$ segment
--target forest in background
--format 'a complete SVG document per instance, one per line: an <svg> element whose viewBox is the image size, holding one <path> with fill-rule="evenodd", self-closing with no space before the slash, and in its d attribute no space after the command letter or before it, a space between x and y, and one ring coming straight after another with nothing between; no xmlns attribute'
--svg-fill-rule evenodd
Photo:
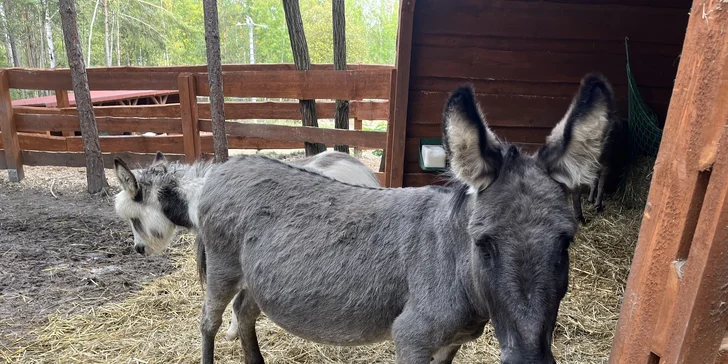
<svg viewBox="0 0 728 364"><path fill-rule="evenodd" d="M77 0L79 32L87 66L159 66L206 64L203 10L202 0ZM218 0L222 60L223 64L272 63L294 63L281 0ZM68 66L64 45L57 0L0 0L0 47L3 53L0 57L0 67L20 67L43 68ZM395 59L398 7L398 0L346 0L347 63L393 64ZM332 4L330 0L299 0L312 63L333 63Z"/></svg>

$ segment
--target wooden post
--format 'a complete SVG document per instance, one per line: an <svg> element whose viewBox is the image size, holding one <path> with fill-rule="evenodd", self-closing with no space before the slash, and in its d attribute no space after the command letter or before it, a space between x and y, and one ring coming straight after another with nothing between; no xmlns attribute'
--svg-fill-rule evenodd
<svg viewBox="0 0 728 364"><path fill-rule="evenodd" d="M355 117L354 122L354 130L359 130L361 131L363 127L363 120ZM362 154L362 150L359 147L355 146L354 149L354 155L358 158L360 158Z"/></svg>
<svg viewBox="0 0 728 364"><path fill-rule="evenodd" d="M178 78L178 82L180 103L180 108L183 137L183 146L185 154L185 161L192 164L197 158L201 156L200 137L199 132L195 75L188 73L181 73Z"/></svg>
<svg viewBox="0 0 728 364"><path fill-rule="evenodd" d="M225 127L224 96L221 59L220 50L220 41L218 21L218 17L217 0L204 0L204 17L205 27L206 49L208 65L208 79L210 91L210 107L212 124L214 153L216 163L225 162L228 158L228 145Z"/></svg>
<svg viewBox="0 0 728 364"><path fill-rule="evenodd" d="M629 277L610 360L610 364L714 363L728 323L726 312L728 297L728 234L725 228L728 224L728 140L724 132L728 121L728 40L724 32L728 25L728 11L722 10L717 2L694 2L692 9L659 154L655 165L651 188ZM687 259L684 275L678 273L674 262Z"/></svg>
<svg viewBox="0 0 728 364"><path fill-rule="evenodd" d="M400 6L400 15L397 40L396 77L396 88L394 100L390 99L391 106L389 131L391 129L391 146L387 151L387 157L385 166L388 170L388 179L389 187L403 187L404 160L406 137L407 115L411 55L412 47L412 37L415 0L402 0Z"/></svg>
<svg viewBox="0 0 728 364"><path fill-rule="evenodd" d="M5 151L9 180L13 182L19 182L24 178L24 174L22 158L22 152L20 148L14 121L14 116L10 92L8 74L8 70L0 70L0 131L2 132L3 146Z"/></svg>
<svg viewBox="0 0 728 364"><path fill-rule="evenodd" d="M67 90L55 90L55 94L57 105L55 105L59 108L65 108L70 107L70 104ZM75 136L75 132L73 131L62 131L62 136L66 137L71 136Z"/></svg>

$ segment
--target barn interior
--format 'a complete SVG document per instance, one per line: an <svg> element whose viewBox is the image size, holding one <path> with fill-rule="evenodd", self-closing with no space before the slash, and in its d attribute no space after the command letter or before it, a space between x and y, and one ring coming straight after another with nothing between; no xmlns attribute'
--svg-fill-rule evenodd
<svg viewBox="0 0 728 364"><path fill-rule="evenodd" d="M692 2L688 0L628 0L456 1L418 0L413 7L402 6L401 10L397 65L398 75L397 105L407 110L394 115L396 123L406 119L406 132L394 138L404 138L403 186L417 186L443 182L436 171L423 170L420 164L420 145L441 136L442 108L449 92L460 85L472 84L489 125L497 135L528 150L536 149L564 114L582 78L587 72L602 72L615 88L619 116L628 118L628 104L627 44L631 73L644 102L655 115L660 128L664 123L672 91Z"/></svg>

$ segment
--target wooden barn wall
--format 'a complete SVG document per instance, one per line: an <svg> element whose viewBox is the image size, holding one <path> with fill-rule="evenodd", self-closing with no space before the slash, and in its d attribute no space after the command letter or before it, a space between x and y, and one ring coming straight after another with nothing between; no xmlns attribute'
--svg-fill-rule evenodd
<svg viewBox="0 0 728 364"><path fill-rule="evenodd" d="M436 174L423 174L418 164L419 152L419 138L441 137L441 113L447 94L457 86L468 83L473 85L490 127L501 137L530 149L537 148L552 128L562 117L583 76L590 71L603 72L614 86L621 116L627 114L627 82L624 38L629 37L631 66L644 98L662 120L666 115L686 28L691 0L545 0L539 1L417 0L415 8L410 75L404 185L412 186L435 182Z"/></svg>

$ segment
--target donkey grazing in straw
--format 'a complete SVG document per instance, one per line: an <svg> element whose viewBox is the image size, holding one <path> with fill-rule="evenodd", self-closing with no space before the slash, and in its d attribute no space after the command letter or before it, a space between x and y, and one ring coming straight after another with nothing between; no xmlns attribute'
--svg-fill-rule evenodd
<svg viewBox="0 0 728 364"><path fill-rule="evenodd" d="M145 169L132 171L121 159L115 159L115 171L123 189L116 197L116 212L130 223L134 236L135 250L141 254L151 254L165 249L171 242L176 227L183 227L195 231L199 225L197 206L203 184L208 173L218 166L208 162L201 162L191 165L176 163L167 163L162 153L158 152L152 164ZM291 162L335 179L352 184L373 187L381 186L375 174L364 164L348 154L331 151L327 151L316 155ZM236 314L233 312L231 325L226 334L228 340L235 339L238 331Z"/></svg>
<svg viewBox="0 0 728 364"><path fill-rule="evenodd" d="M201 320L202 363L213 363L214 339L227 303L239 292L233 303L239 318L239 331L246 364L263 364L254 324L261 312L282 328L302 338L325 344L358 345L393 339L397 364L451 363L461 344L480 337L487 322L492 319L504 363L555 363L550 347L559 305L568 288L569 247L578 226L568 199L568 190L594 179L608 121L607 103L612 94L605 79L596 74L585 77L565 117L553 130L544 147L534 155L525 154L516 147L498 139L486 125L470 87L459 88L451 94L444 108L443 134L450 168L454 178L453 186L389 189L355 186L263 156L236 156L209 173L199 202L198 269L207 289Z"/></svg>

